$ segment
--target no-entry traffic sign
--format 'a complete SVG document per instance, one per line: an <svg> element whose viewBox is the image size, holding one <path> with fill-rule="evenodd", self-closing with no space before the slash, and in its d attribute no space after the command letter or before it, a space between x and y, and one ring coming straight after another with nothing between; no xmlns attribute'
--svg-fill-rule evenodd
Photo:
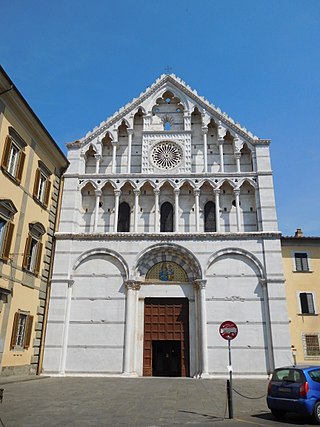
<svg viewBox="0 0 320 427"><path fill-rule="evenodd" d="M225 321L220 325L219 330L219 332L222 338L226 339L227 340L231 340L235 338L237 336L238 332L238 328L236 324L234 322L230 321Z"/></svg>

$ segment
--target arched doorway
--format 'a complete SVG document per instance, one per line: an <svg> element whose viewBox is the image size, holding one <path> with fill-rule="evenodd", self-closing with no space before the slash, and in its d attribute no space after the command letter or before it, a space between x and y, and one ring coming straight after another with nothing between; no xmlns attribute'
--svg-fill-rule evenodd
<svg viewBox="0 0 320 427"><path fill-rule="evenodd" d="M215 204L211 201L210 201L205 204L204 211L204 231L207 232L214 232L216 231L216 227L215 208Z"/></svg>
<svg viewBox="0 0 320 427"><path fill-rule="evenodd" d="M130 230L130 207L128 203L124 202L122 202L119 206L118 229L117 227L118 232L129 232Z"/></svg>
<svg viewBox="0 0 320 427"><path fill-rule="evenodd" d="M171 203L169 202L165 202L161 205L160 216L160 232L173 232L173 207Z"/></svg>

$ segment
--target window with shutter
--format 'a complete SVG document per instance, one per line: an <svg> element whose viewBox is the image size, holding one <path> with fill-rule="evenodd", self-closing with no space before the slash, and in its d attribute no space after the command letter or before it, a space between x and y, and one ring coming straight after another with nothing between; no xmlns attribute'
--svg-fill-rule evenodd
<svg viewBox="0 0 320 427"><path fill-rule="evenodd" d="M26 241L24 256L23 261L23 268L28 271L38 276L40 269L42 253L42 249L43 245L41 241L42 236L45 232L43 225L39 223L33 223L29 224L29 231L30 229L29 235Z"/></svg>
<svg viewBox="0 0 320 427"><path fill-rule="evenodd" d="M39 166L37 170L36 170L33 194L34 199L38 202L43 206L47 207L49 202L50 190L51 184L49 178L50 172L44 164L39 160Z"/></svg>
<svg viewBox="0 0 320 427"><path fill-rule="evenodd" d="M30 315L26 312L19 311L15 313L14 318L11 338L10 347L11 350L20 349L25 349L27 350L30 346L33 322L34 317Z"/></svg>
<svg viewBox="0 0 320 427"><path fill-rule="evenodd" d="M315 311L313 299L313 294L311 293L300 293L300 297L301 313L304 314L315 314Z"/></svg>
<svg viewBox="0 0 320 427"><path fill-rule="evenodd" d="M295 257L295 261L296 271L300 271L298 272L305 271L309 271L308 258L308 257L307 253L295 253L294 255Z"/></svg>
<svg viewBox="0 0 320 427"><path fill-rule="evenodd" d="M16 131L9 127L9 135L7 136L4 148L1 165L2 169L7 173L9 177L13 178L16 183L20 184L22 177L25 158L24 147L25 149L26 144Z"/></svg>

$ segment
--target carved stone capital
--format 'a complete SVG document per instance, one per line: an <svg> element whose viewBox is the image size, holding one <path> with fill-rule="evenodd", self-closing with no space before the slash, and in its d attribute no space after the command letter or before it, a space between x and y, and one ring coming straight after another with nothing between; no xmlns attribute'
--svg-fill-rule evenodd
<svg viewBox="0 0 320 427"><path fill-rule="evenodd" d="M159 195L160 193L160 189L159 188L155 188L154 190L153 188L153 191L155 195Z"/></svg>
<svg viewBox="0 0 320 427"><path fill-rule="evenodd" d="M127 280L126 282L125 280L125 285L127 289L127 290L131 290L136 291L140 290L141 286L141 282L136 281L132 280Z"/></svg>
<svg viewBox="0 0 320 427"><path fill-rule="evenodd" d="M180 193L180 189L178 188L174 188L174 190L173 191L176 196L178 196Z"/></svg>
<svg viewBox="0 0 320 427"><path fill-rule="evenodd" d="M140 189L134 189L133 192L136 197L138 197L141 193Z"/></svg>
<svg viewBox="0 0 320 427"><path fill-rule="evenodd" d="M193 194L197 197L200 196L200 189L196 188L193 190Z"/></svg>
<svg viewBox="0 0 320 427"><path fill-rule="evenodd" d="M101 154L95 154L94 156L96 160L97 160L101 161L102 157Z"/></svg>
<svg viewBox="0 0 320 427"><path fill-rule="evenodd" d="M116 189L115 188L114 193L116 197L120 197L121 194L121 190L120 189Z"/></svg>
<svg viewBox="0 0 320 427"><path fill-rule="evenodd" d="M112 141L111 142L112 146L117 146L118 145L118 141L116 140Z"/></svg>
<svg viewBox="0 0 320 427"><path fill-rule="evenodd" d="M240 159L241 157L241 152L240 151L236 151L234 154L235 159Z"/></svg>
<svg viewBox="0 0 320 427"><path fill-rule="evenodd" d="M208 132L208 127L206 126L202 126L201 131L202 129L202 134L207 134Z"/></svg>
<svg viewBox="0 0 320 427"><path fill-rule="evenodd" d="M195 281L194 279L193 285L195 288L201 290L201 289L205 289L207 281L207 280L200 279L196 279Z"/></svg>
<svg viewBox="0 0 320 427"><path fill-rule="evenodd" d="M240 190L241 189L237 188L233 190L236 197L239 197L240 195Z"/></svg>
<svg viewBox="0 0 320 427"><path fill-rule="evenodd" d="M102 193L101 189L96 189L95 191L95 195L98 197L101 197Z"/></svg>
<svg viewBox="0 0 320 427"><path fill-rule="evenodd" d="M128 135L133 135L134 131L133 128L127 128L127 131Z"/></svg>
<svg viewBox="0 0 320 427"><path fill-rule="evenodd" d="M214 189L213 191L215 195L220 195L221 190L219 189L221 188L216 188L218 189Z"/></svg>
<svg viewBox="0 0 320 427"><path fill-rule="evenodd" d="M218 145L223 145L224 143L224 138L222 137L218 137L217 142Z"/></svg>
<svg viewBox="0 0 320 427"><path fill-rule="evenodd" d="M261 287L266 288L267 286L267 280L264 278L259 278L259 282L261 286Z"/></svg>

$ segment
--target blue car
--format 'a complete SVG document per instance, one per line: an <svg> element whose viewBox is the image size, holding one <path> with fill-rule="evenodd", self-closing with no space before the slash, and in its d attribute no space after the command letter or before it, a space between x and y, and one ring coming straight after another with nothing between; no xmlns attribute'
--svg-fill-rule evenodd
<svg viewBox="0 0 320 427"><path fill-rule="evenodd" d="M281 418L288 412L293 412L302 414L312 416L317 424L320 424L320 366L303 366L295 365L276 369L273 374L268 386L267 401L268 407L276 418Z"/></svg>

